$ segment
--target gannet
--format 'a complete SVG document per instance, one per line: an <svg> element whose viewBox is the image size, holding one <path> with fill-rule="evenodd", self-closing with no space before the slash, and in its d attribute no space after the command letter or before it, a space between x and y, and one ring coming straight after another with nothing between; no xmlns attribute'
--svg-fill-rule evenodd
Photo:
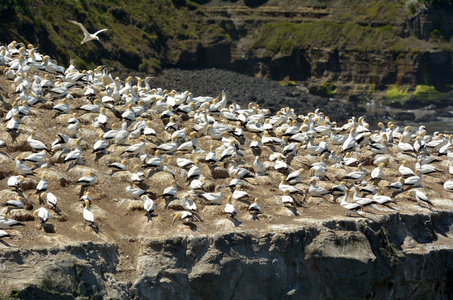
<svg viewBox="0 0 453 300"><path fill-rule="evenodd" d="M144 178L145 178L145 174L141 171L140 172L140 167L139 165L135 165L133 168L133 172L130 179L132 182L137 183L143 182Z"/></svg>
<svg viewBox="0 0 453 300"><path fill-rule="evenodd" d="M287 207L294 206L295 204L295 202L293 198L290 194L289 190L285 190L283 195L282 196L281 200L283 205Z"/></svg>
<svg viewBox="0 0 453 300"><path fill-rule="evenodd" d="M146 149L146 142L144 138L140 138L140 143L135 144L128 147L122 154L126 154L125 153L129 154L133 154L135 155L143 153Z"/></svg>
<svg viewBox="0 0 453 300"><path fill-rule="evenodd" d="M194 162L194 164L188 172L187 176L187 180L192 180L190 179L196 178L200 176L200 167L198 159L195 159Z"/></svg>
<svg viewBox="0 0 453 300"><path fill-rule="evenodd" d="M219 160L218 159L216 155L215 149L215 145L212 144L210 147L210 151L208 153L205 158L205 162L210 164L215 163Z"/></svg>
<svg viewBox="0 0 453 300"><path fill-rule="evenodd" d="M155 155L155 157L149 159L144 165L144 167L148 168L153 167L151 168L156 168L160 166L162 162L162 158L160 154L160 150L156 150Z"/></svg>
<svg viewBox="0 0 453 300"><path fill-rule="evenodd" d="M234 218L236 216L237 212L235 208L231 202L232 197L230 194L227 198L227 202L225 206L224 211L228 218Z"/></svg>
<svg viewBox="0 0 453 300"><path fill-rule="evenodd" d="M51 146L51 150L56 150L65 149L65 147L69 140L69 138L65 135L61 133L56 134L56 136L57 139L53 142Z"/></svg>
<svg viewBox="0 0 453 300"><path fill-rule="evenodd" d="M286 173L288 171L289 167L286 162L282 160L282 155L280 154L277 159L274 165L274 169L277 171Z"/></svg>
<svg viewBox="0 0 453 300"><path fill-rule="evenodd" d="M321 196L326 195L331 193L326 189L315 185L316 181L319 181L316 179L312 179L311 178L310 183L308 190L308 193L312 196Z"/></svg>
<svg viewBox="0 0 453 300"><path fill-rule="evenodd" d="M81 155L81 138L78 138L75 143L76 149L75 149L69 153L68 154L65 158L64 160L65 164L67 162L77 162L79 159Z"/></svg>
<svg viewBox="0 0 453 300"><path fill-rule="evenodd" d="M445 184L444 182L443 187L446 191L453 192L453 181L451 180L447 180L449 181L445 181Z"/></svg>
<svg viewBox="0 0 453 300"><path fill-rule="evenodd" d="M374 180L375 182L380 181L383 175L383 169L385 165L385 163L380 163L378 167L374 168L371 173L371 180Z"/></svg>
<svg viewBox="0 0 453 300"><path fill-rule="evenodd" d="M47 209L43 207L41 207L34 211L33 215L34 217L39 219L41 223L41 228L43 227L45 223L49 220L50 215Z"/></svg>
<svg viewBox="0 0 453 300"><path fill-rule="evenodd" d="M188 211L192 211L194 212L198 211L196 204L191 200L189 199L190 195L188 194L186 194L179 198L181 202L183 208Z"/></svg>
<svg viewBox="0 0 453 300"><path fill-rule="evenodd" d="M93 40L98 40L99 42L99 39L97 35L102 32L107 30L109 29L102 29L98 31L97 30L94 34L90 34L82 24L76 21L70 20L65 20L65 21L75 25L79 26L82 31L84 35L84 37L82 41L81 40L81 44L83 44L86 42Z"/></svg>
<svg viewBox="0 0 453 300"><path fill-rule="evenodd" d="M172 198L176 195L177 189L177 182L176 180L172 180L171 184L172 185L164 189L163 193L163 197L167 197Z"/></svg>
<svg viewBox="0 0 453 300"><path fill-rule="evenodd" d="M106 149L107 147L107 143L104 137L104 134L103 133L99 134L99 140L94 143L92 153L103 153Z"/></svg>
<svg viewBox="0 0 453 300"><path fill-rule="evenodd" d="M170 225L173 225L176 220L179 219L185 224L189 224L193 222L193 215L191 212L185 211L180 211L182 212L177 212L173 218L172 224Z"/></svg>
<svg viewBox="0 0 453 300"><path fill-rule="evenodd" d="M255 174L260 175L266 175L266 168L263 163L260 162L259 157L260 156L255 156L255 159L252 165L252 166L254 170Z"/></svg>
<svg viewBox="0 0 453 300"><path fill-rule="evenodd" d="M107 140L115 138L116 135L118 131L119 130L115 128L117 127L116 123L113 123L112 126L111 130L108 131L104 133L104 138Z"/></svg>
<svg viewBox="0 0 453 300"><path fill-rule="evenodd" d="M16 170L19 175L23 175L24 176L28 175L33 174L33 172L29 167L22 163L20 159L16 158L15 163Z"/></svg>
<svg viewBox="0 0 453 300"><path fill-rule="evenodd" d="M422 174L418 171L420 170L415 170L415 175L407 178L404 181L404 185L415 186L421 186L422 180Z"/></svg>
<svg viewBox="0 0 453 300"><path fill-rule="evenodd" d="M24 224L17 221L13 219L9 219L7 218L7 214L5 213L1 219L0 217L0 229L9 229L17 227L24 226Z"/></svg>
<svg viewBox="0 0 453 300"><path fill-rule="evenodd" d="M133 198L138 198L145 193L145 190L141 189L137 187L134 187L134 184L132 180L129 185L125 188L127 194Z"/></svg>
<svg viewBox="0 0 453 300"><path fill-rule="evenodd" d="M279 185L279 189L283 194L287 189L291 194L296 193L300 193L302 192L298 189L290 185L286 184L285 183L286 178L285 176L281 176L281 181Z"/></svg>
<svg viewBox="0 0 453 300"><path fill-rule="evenodd" d="M382 205L387 203L394 202L392 198L388 196L382 195L381 187L379 186L378 185L377 192L373 197L372 199L374 203L380 204Z"/></svg>
<svg viewBox="0 0 453 300"><path fill-rule="evenodd" d="M94 216L90 209L90 204L91 204L89 200L87 199L84 200L85 205L83 211L83 215L84 221L89 223L89 226L94 227L95 227L95 223L94 225L95 220Z"/></svg>
<svg viewBox="0 0 453 300"><path fill-rule="evenodd" d="M261 212L261 208L259 203L259 199L257 198L255 198L253 203L248 207L249 212L253 215L256 215L260 213Z"/></svg>
<svg viewBox="0 0 453 300"><path fill-rule="evenodd" d="M300 182L302 178L301 177L304 170L305 169L301 168L289 174L286 178L286 182L293 185L298 183Z"/></svg>
<svg viewBox="0 0 453 300"><path fill-rule="evenodd" d="M358 195L360 191L358 186L355 186L354 190L355 190L354 194L353 195L353 202L358 204L363 207L364 206L368 205L372 203L372 200L368 198L363 197L359 197L359 195Z"/></svg>
<svg viewBox="0 0 453 300"><path fill-rule="evenodd" d="M109 164L108 167L112 169L112 175L114 172L121 171L125 171L127 167L127 162L126 160L122 160L120 163L116 162Z"/></svg>
<svg viewBox="0 0 453 300"><path fill-rule="evenodd" d="M150 217L153 213L155 209L155 205L153 200L151 199L146 195L142 195L141 198L144 202L144 204L145 216Z"/></svg>
<svg viewBox="0 0 453 300"><path fill-rule="evenodd" d="M344 178L340 179L346 181L359 182L364 178L365 174L365 170L362 168L363 164L364 163L360 163L357 168L359 170L348 173Z"/></svg>
<svg viewBox="0 0 453 300"><path fill-rule="evenodd" d="M116 144L124 144L127 140L129 135L128 126L127 122L123 122L122 125L122 129L117 131L116 135L115 133L114 142Z"/></svg>
<svg viewBox="0 0 453 300"><path fill-rule="evenodd" d="M421 207L422 205L423 204L427 204L432 207L434 206L430 200L428 198L422 191L418 190L412 190L409 192L410 196L414 197L417 202Z"/></svg>
<svg viewBox="0 0 453 300"><path fill-rule="evenodd" d="M420 158L418 158L416 163L415 165L415 169L419 171L419 172L423 174L427 174L432 173L438 171L434 166L428 164L424 164Z"/></svg>
<svg viewBox="0 0 453 300"><path fill-rule="evenodd" d="M232 194L232 196L235 200L239 200L241 201L246 199L250 196L249 195L246 191L242 191L241 189L241 185L237 185L236 184L235 189Z"/></svg>
<svg viewBox="0 0 453 300"><path fill-rule="evenodd" d="M415 174L413 170L406 166L407 162L408 161L404 160L403 161L398 170L400 174L404 177L412 176L416 175Z"/></svg>
<svg viewBox="0 0 453 300"><path fill-rule="evenodd" d="M33 129L30 133L30 135L27 139L27 141L31 148L32 148L37 151L48 150L48 149L43 142L40 141L35 139L34 136L35 131Z"/></svg>
<svg viewBox="0 0 453 300"><path fill-rule="evenodd" d="M20 209L24 208L24 198L20 196L17 196L15 200L8 200L5 205L7 208L7 213L8 213L13 209Z"/></svg>
<svg viewBox="0 0 453 300"><path fill-rule="evenodd" d="M350 193L350 190L347 188L345 188L345 195L341 200L340 206L345 209L348 213L348 215L352 213L352 214L359 215L355 210L361 208L361 205L357 204L359 203L352 202L354 203L349 203L348 201Z"/></svg>
<svg viewBox="0 0 453 300"><path fill-rule="evenodd" d="M38 183L36 187L36 193L41 193L47 191L48 187L48 182L46 174L42 174L41 176L41 180Z"/></svg>
<svg viewBox="0 0 453 300"><path fill-rule="evenodd" d="M13 176L9 177L7 182L8 186L12 188L17 191L20 187L20 185L23 181L24 180L24 176L20 175L16 176Z"/></svg>
<svg viewBox="0 0 453 300"><path fill-rule="evenodd" d="M90 171L88 172L88 176L84 176L80 178L77 180L77 184L79 184L85 186L89 186L94 184L95 182L95 176L94 172Z"/></svg>
<svg viewBox="0 0 453 300"><path fill-rule="evenodd" d="M220 204L223 197L223 193L220 191L221 187L222 186L217 185L214 192L206 193L202 193L200 196L207 200L209 204Z"/></svg>

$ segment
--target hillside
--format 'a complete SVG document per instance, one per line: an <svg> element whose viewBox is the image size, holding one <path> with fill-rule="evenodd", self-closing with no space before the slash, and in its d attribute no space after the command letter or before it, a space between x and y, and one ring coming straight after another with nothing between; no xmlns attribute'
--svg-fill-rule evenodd
<svg viewBox="0 0 453 300"><path fill-rule="evenodd" d="M269 79L301 82L317 95L342 97L357 96L362 99L373 97L382 97L392 85L409 93L389 100L406 100L414 93L417 86L434 86L437 92L448 92L453 81L450 52L452 48L450 39L453 33L452 8L449 1L351 1L345 0L327 1L307 0L293 1L220 1L216 0L182 1L159 0L149 1L73 1L65 0L47 1L9 0L9 4L0 7L2 30L0 39L5 41L15 39L21 42L32 43L64 64L73 58L79 68L90 68L103 64L114 70L134 70L157 75L162 69L171 68L193 69L218 68ZM75 19L85 24L91 32L105 27L110 30L101 34L101 42L79 45L82 35L79 28L64 22L64 19ZM443 99L451 97L446 94Z"/></svg>

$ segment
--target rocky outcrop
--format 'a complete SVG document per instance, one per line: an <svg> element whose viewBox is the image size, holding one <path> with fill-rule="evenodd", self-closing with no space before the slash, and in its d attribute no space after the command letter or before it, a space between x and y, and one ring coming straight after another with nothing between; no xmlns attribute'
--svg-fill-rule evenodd
<svg viewBox="0 0 453 300"><path fill-rule="evenodd" d="M2 293L6 297L43 299L98 298L121 299L128 298L149 299L210 299L214 294L217 299L290 299L313 298L325 299L404 298L410 295L414 299L447 299L453 297L453 247L451 243L453 218L452 210L440 210L429 213L422 212L409 214L395 212L390 215L370 218L342 218L328 219L296 218L291 225L269 225L264 229L244 231L227 221L219 220L217 225L232 229L208 235L197 232L196 227L187 228L181 224L180 232L192 232L175 236L140 236L135 242L141 249L136 258L136 264L126 280L120 281L121 273L127 271L119 267L121 256L117 245L109 242L101 243L87 242L29 249L3 249L0 257Z"/></svg>

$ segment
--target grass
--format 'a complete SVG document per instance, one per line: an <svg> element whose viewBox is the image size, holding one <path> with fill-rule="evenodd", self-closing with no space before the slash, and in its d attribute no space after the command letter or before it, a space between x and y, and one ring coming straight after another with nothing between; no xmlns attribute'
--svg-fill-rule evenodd
<svg viewBox="0 0 453 300"><path fill-rule="evenodd" d="M265 25L262 29L259 36L254 45L255 48L265 48L274 52L290 53L295 49L306 49L312 47L317 47L339 49L346 47L351 50L366 51L379 51L384 48L388 48L398 42L395 29L391 25L387 25L380 27L362 26L354 23L347 23L343 24L327 21L318 21L307 23L295 24L284 21Z"/></svg>
<svg viewBox="0 0 453 300"><path fill-rule="evenodd" d="M437 90L434 86L424 85L417 85L413 95L417 97L417 99L424 103L431 102L440 102L444 94Z"/></svg>

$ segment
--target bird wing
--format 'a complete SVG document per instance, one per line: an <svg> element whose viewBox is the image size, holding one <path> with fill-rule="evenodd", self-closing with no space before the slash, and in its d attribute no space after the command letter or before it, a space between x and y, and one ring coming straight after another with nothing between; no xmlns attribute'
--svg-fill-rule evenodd
<svg viewBox="0 0 453 300"><path fill-rule="evenodd" d="M83 25L83 24L80 23L76 21L71 20L67 20L65 21L71 23L80 27L83 32L85 36L85 37L89 37L90 35L90 34Z"/></svg>
<svg viewBox="0 0 453 300"><path fill-rule="evenodd" d="M107 31L109 29L103 29L101 30L100 30L94 33L93 35L95 36L100 33L104 31Z"/></svg>

